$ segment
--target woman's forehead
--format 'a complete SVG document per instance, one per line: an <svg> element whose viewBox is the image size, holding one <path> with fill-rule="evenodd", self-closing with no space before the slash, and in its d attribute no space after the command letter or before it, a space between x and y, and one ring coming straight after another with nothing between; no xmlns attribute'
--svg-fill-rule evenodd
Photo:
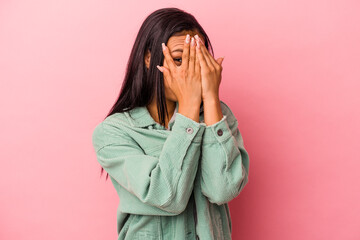
<svg viewBox="0 0 360 240"><path fill-rule="evenodd" d="M186 34L190 34L190 37L192 37L198 34L200 38L201 38L203 42L205 42L204 39L199 33L195 32L186 32L182 35L178 36L171 36L168 41L167 46L171 49L175 48L178 49L178 48L182 49L183 47L186 36Z"/></svg>

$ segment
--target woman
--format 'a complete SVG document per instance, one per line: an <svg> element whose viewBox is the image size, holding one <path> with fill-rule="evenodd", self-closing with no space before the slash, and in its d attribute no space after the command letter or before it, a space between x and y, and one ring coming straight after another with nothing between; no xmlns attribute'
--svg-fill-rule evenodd
<svg viewBox="0 0 360 240"><path fill-rule="evenodd" d="M231 239L231 221L228 203L239 194L248 181L249 155L245 149L242 137L238 129L238 122L229 107L219 99L219 87L221 79L222 63L223 58L215 60L208 51L210 42L204 30L192 15L176 8L164 8L156 11L147 17L141 27L134 44L128 64L126 74L119 97L106 118L97 125L93 133L93 143L98 161L111 180L120 198L117 216L117 225L118 239Z"/></svg>

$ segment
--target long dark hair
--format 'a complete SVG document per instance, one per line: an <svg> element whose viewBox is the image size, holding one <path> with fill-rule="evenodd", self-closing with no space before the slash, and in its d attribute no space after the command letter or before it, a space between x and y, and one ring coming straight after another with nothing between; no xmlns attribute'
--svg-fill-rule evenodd
<svg viewBox="0 0 360 240"><path fill-rule="evenodd" d="M164 59L161 45L162 41L166 44L171 36L179 36L183 30L196 31L204 37L204 43L207 49L211 48L212 55L214 55L213 49L207 34L192 14L188 13L183 10L176 8L161 8L150 14L145 20L141 26L134 43L127 65L125 77L118 98L105 118L113 114L128 111L136 107L142 106L146 106L151 103L152 99L156 95L158 114L159 119L162 125L165 125L165 111L168 116L165 98L163 75L157 68L156 65L162 66ZM148 70L143 59L148 49L151 53L151 58ZM105 170L101 167L101 176ZM109 177L107 173L106 179Z"/></svg>

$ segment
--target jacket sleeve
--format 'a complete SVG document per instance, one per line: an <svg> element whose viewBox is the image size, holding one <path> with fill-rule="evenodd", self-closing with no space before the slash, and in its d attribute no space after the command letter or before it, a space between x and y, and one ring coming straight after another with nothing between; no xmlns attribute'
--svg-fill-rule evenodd
<svg viewBox="0 0 360 240"><path fill-rule="evenodd" d="M130 193L135 196L143 203L173 214L179 214L184 211L186 207L191 194L200 156L201 145L201 141L206 125L203 123L199 123L177 112L175 121L171 131L165 141L159 157L146 155L137 142L124 131L125 125L117 124L105 120L96 127L92 136L92 140L96 153L98 162L111 177ZM126 201L126 199L121 199L121 201Z"/></svg>
<svg viewBox="0 0 360 240"><path fill-rule="evenodd" d="M201 175L200 182L202 193L207 197L210 202L220 205L229 202L240 194L241 191L248 182L249 166L249 157L248 153L245 149L243 139L238 127L238 122L231 110L223 101L220 101L223 114L223 118L218 122L212 125L206 126L203 137L200 166L201 166Z"/></svg>

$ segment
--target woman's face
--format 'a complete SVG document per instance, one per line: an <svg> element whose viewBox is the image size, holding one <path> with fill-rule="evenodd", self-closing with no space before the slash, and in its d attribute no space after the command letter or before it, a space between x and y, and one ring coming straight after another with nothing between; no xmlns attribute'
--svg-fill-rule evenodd
<svg viewBox="0 0 360 240"><path fill-rule="evenodd" d="M182 55L184 46L184 42L187 34L189 33L190 37L194 37L197 33L203 42L205 42L205 41L204 37L197 32L195 31L184 31L180 33L182 35L176 36L171 36L166 44L169 50L174 62L176 66L181 66ZM164 78L165 95L166 99L176 102L178 101L176 96L168 85L166 80ZM165 58L164 57L163 66L169 68L166 62ZM148 61L150 61L150 57L149 56Z"/></svg>
<svg viewBox="0 0 360 240"><path fill-rule="evenodd" d="M204 37L197 32L195 31L183 31L180 36L171 36L166 44L166 45L169 49L171 55L176 66L181 66L182 55L184 46L184 42L187 34L189 33L190 37L194 37L197 33L203 42L205 42L205 41ZM168 85L166 80L164 80L165 92L165 94L166 98L172 101L178 101L175 94L173 93L171 89ZM165 58L162 65L168 68L168 63L167 65Z"/></svg>

